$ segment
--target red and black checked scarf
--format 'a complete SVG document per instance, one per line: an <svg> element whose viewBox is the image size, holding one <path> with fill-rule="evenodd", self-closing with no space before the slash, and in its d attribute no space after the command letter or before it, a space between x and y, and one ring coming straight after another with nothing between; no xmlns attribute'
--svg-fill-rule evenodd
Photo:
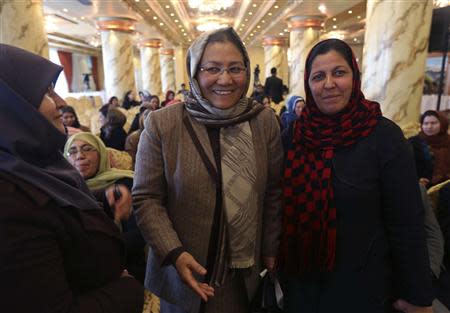
<svg viewBox="0 0 450 313"><path fill-rule="evenodd" d="M280 248L280 265L290 273L328 272L333 270L336 256L336 236L337 216L332 183L332 160L336 149L353 145L359 140L369 135L377 124L381 113L379 104L365 99L360 89L359 69L353 55L353 88L349 103L342 111L332 116L327 116L321 113L315 103L308 85L308 73L305 73L306 106L301 115L294 125L293 143L287 153L284 174L283 194L284 198L284 231Z"/></svg>

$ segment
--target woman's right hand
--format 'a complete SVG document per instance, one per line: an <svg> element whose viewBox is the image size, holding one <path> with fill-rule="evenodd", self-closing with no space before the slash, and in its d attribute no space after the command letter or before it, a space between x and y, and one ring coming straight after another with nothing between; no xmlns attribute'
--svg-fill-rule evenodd
<svg viewBox="0 0 450 313"><path fill-rule="evenodd" d="M196 280L192 272L194 272L203 276L207 273L206 269L199 264L193 257L192 255L186 252L182 252L177 259L175 263L176 268L182 280L192 289L206 302L209 297L214 297L214 288L205 283L202 283Z"/></svg>

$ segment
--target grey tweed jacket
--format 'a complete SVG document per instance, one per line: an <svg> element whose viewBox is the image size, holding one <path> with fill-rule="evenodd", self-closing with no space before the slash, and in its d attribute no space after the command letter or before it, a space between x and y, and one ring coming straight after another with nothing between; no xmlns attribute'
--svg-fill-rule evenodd
<svg viewBox="0 0 450 313"><path fill-rule="evenodd" d="M151 291L167 301L183 308L188 312L198 312L200 300L181 280L174 266L161 264L169 252L182 245L201 264L205 266L216 198L216 188L182 120L187 116L190 120L197 136L211 162L215 167L215 162L206 127L192 119L185 109L184 104L180 103L151 113L145 121L145 129L141 135L137 153L133 191L133 200L136 207L137 222L143 236L150 245L145 285ZM281 230L281 188L280 183L283 153L278 123L272 110L267 108L250 120L256 158L258 201L259 205L258 220L256 263L245 278L246 288L250 300L253 296L259 283L259 273L262 269L262 256L276 256Z"/></svg>

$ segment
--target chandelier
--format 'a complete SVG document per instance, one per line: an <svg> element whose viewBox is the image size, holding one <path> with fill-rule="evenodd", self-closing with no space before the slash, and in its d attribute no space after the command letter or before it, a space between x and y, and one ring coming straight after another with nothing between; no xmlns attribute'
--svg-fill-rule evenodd
<svg viewBox="0 0 450 313"><path fill-rule="evenodd" d="M217 22L207 22L205 23L200 24L196 27L198 31L204 32L214 30L226 27L229 25L219 23Z"/></svg>
<svg viewBox="0 0 450 313"><path fill-rule="evenodd" d="M440 8L448 6L450 6L450 0L433 0L433 6L436 8Z"/></svg>
<svg viewBox="0 0 450 313"><path fill-rule="evenodd" d="M234 4L235 0L188 0L188 4L190 8L194 9L198 9L201 12L210 12L219 11L223 9L225 10L229 8Z"/></svg>

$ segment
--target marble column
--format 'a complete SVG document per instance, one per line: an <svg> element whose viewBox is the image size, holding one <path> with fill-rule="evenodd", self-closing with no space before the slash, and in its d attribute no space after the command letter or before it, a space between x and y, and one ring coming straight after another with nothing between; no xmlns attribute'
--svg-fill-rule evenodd
<svg viewBox="0 0 450 313"><path fill-rule="evenodd" d="M180 88L182 83L185 83L188 88L189 88L189 82L186 69L186 56L188 48L188 46L187 46L180 45L175 48L175 68L176 86L178 90Z"/></svg>
<svg viewBox="0 0 450 313"><path fill-rule="evenodd" d="M162 89L164 94L169 90L176 92L175 78L174 59L174 49L169 49L161 49L160 52L161 77L162 79Z"/></svg>
<svg viewBox="0 0 450 313"><path fill-rule="evenodd" d="M304 84L304 76L305 62L309 52L314 45L319 41L320 32L324 21L324 16L319 15L317 16L292 16L287 21L288 27L290 30L290 53L291 57L290 68L289 93L292 95L297 95L305 97Z"/></svg>
<svg viewBox="0 0 450 313"><path fill-rule="evenodd" d="M161 78L160 61L159 50L162 45L161 39L152 38L141 41L140 45L142 74L143 85L143 89L149 91L153 95L162 96Z"/></svg>
<svg viewBox="0 0 450 313"><path fill-rule="evenodd" d="M283 84L289 86L289 78L287 56L287 47L288 41L287 37L277 36L266 36L263 40L264 51L265 73L265 77L261 77L260 80L263 82L267 77L271 76L270 71L273 67L277 68L277 76L283 80Z"/></svg>
<svg viewBox="0 0 450 313"><path fill-rule="evenodd" d="M136 20L125 17L100 17L96 23L101 32L103 61L105 80L105 88L107 97L116 96L121 99L128 90L136 91L133 61L133 40L132 35L135 29L135 24Z"/></svg>
<svg viewBox="0 0 450 313"><path fill-rule="evenodd" d="M48 39L44 25L44 21L42 1L34 0L23 0L19 1L15 0L0 0L0 43L11 45L27 50L47 58L49 57Z"/></svg>
<svg viewBox="0 0 450 313"><path fill-rule="evenodd" d="M399 124L402 128L406 128L417 123L419 118L428 45L429 35L431 24L433 5L431 0L413 1L367 0L366 28L363 52L362 89L365 94L366 98L377 101L381 104L383 115Z"/></svg>

